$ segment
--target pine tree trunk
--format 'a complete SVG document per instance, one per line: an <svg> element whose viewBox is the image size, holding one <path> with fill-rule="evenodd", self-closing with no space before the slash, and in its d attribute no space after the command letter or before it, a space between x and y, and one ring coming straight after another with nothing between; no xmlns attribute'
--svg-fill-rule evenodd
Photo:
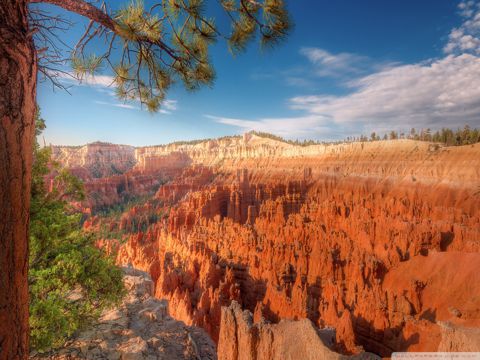
<svg viewBox="0 0 480 360"><path fill-rule="evenodd" d="M0 360L28 359L28 284L27 280L28 264L28 237L32 151L34 135L34 117L36 102L36 74L37 68L35 51L28 27L27 12L27 0L0 0Z"/></svg>

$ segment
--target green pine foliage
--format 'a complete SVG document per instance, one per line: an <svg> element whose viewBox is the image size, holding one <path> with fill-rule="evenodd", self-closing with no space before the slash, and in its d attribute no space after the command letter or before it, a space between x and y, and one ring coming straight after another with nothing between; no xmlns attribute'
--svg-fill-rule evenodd
<svg viewBox="0 0 480 360"><path fill-rule="evenodd" d="M73 57L71 63L72 69L75 76L81 79L89 75L92 76L98 71L101 65L101 58L97 57L96 55L92 54L87 57L83 58Z"/></svg>
<svg viewBox="0 0 480 360"><path fill-rule="evenodd" d="M449 146L469 145L480 142L480 129L474 128L473 129L467 125L462 129L458 129L455 131L445 128L435 132L431 137L433 142L439 142Z"/></svg>
<svg viewBox="0 0 480 360"><path fill-rule="evenodd" d="M132 0L115 13L109 14L111 24L99 23L96 32L88 30L73 50L71 64L75 76L80 79L93 75L104 64L111 68L114 74L114 83L118 98L124 101L137 100L151 112L159 111L168 90L174 82L181 82L187 90L196 90L203 86L211 86L215 78L215 72L210 59L210 47L219 39L225 40L231 52L235 54L245 50L249 44L257 37L262 48L275 45L287 37L293 26L284 0L219 0L217 15L222 14L229 24L229 28L222 29L217 25L215 19L206 15L208 0L165 0L156 2L147 7L143 0ZM95 36L104 37L108 49L100 56L86 54L89 41ZM98 31L102 26L109 27L108 31Z"/></svg>
<svg viewBox="0 0 480 360"><path fill-rule="evenodd" d="M56 165L50 161L50 148L40 148L37 143L34 149L34 163L32 173L32 192L30 214L30 242L29 273L28 277L30 297L30 340L32 349L41 352L63 345L66 339L98 316L102 310L120 301L124 294L121 270L115 266L113 259L106 257L103 252L94 246L93 238L84 235L81 230L81 214L73 212L66 200L81 200L83 196L82 186L78 179L67 172L56 169ZM48 191L44 176L56 171L52 191ZM37 115L37 136L45 127L44 121Z"/></svg>

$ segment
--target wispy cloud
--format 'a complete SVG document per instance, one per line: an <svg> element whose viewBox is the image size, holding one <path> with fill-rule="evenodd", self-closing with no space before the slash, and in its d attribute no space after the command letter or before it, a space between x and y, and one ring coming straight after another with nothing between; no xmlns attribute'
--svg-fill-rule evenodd
<svg viewBox="0 0 480 360"><path fill-rule="evenodd" d="M303 47L298 51L308 62L304 64L284 70L270 70L266 72L257 70L251 74L251 78L256 81L273 80L279 80L290 86L296 87L313 89L324 81L324 78L332 78L336 81L338 86L345 87L352 78L357 78L371 73L389 68L398 65L398 63L390 62L376 62L372 59L366 56L345 52L337 53L333 53L321 48Z"/></svg>
<svg viewBox="0 0 480 360"><path fill-rule="evenodd" d="M112 76L106 75L96 75L94 76L87 76L80 81L80 85L81 84L92 86L109 87L114 85L114 79Z"/></svg>
<svg viewBox="0 0 480 360"><path fill-rule="evenodd" d="M444 48L444 52L448 54L457 53L462 53L466 52L474 54L480 54L480 2L471 0L464 0L459 3L458 8L463 19L462 23L459 27L452 29L449 35L447 43Z"/></svg>
<svg viewBox="0 0 480 360"><path fill-rule="evenodd" d="M138 110L139 108L130 104L120 103L115 103L100 101L95 100L94 103L102 105L105 105L117 107L127 109Z"/></svg>
<svg viewBox="0 0 480 360"><path fill-rule="evenodd" d="M332 129L342 128L345 137L356 131L367 133L372 130L385 131L392 129L408 129L412 127L429 127L433 128L462 126L466 123L480 124L480 57L469 54L451 55L441 59L424 63L392 67L357 79L351 82L352 92L344 96L332 96L320 95L298 96L289 99L288 104L292 110L303 111L302 115L298 117L252 119L238 119L216 116L207 116L220 123L237 127L244 131L253 130L271 132L288 138L325 136L331 135Z"/></svg>
<svg viewBox="0 0 480 360"><path fill-rule="evenodd" d="M300 53L308 59L314 66L314 74L321 77L337 77L352 74L358 74L364 72L369 65L370 59L367 57L345 52L336 54L334 54L324 49L317 48L305 47L300 50Z"/></svg>
<svg viewBox="0 0 480 360"><path fill-rule="evenodd" d="M88 86L106 88L110 87L114 85L114 77L107 75L94 75L96 76L89 75L79 80L72 72L68 71L62 72L54 72L53 75L58 79L63 82L69 84L67 85Z"/></svg>
<svg viewBox="0 0 480 360"><path fill-rule="evenodd" d="M328 127L324 117L316 114L307 116L278 118L266 118L253 120L223 117L211 115L204 115L205 117L215 121L215 122L236 127L242 132L247 132L253 130L263 132L268 132L289 138L305 138L310 136L313 134L328 134L333 130Z"/></svg>
<svg viewBox="0 0 480 360"><path fill-rule="evenodd" d="M117 102L118 101L113 102L109 102L105 101L95 100L94 103L101 105L105 105L110 106L127 109L136 110L140 110L140 107L132 105L132 104ZM159 111L162 114L170 114L178 108L177 105L177 100L165 100L162 104L162 106ZM113 96L114 98L115 94L108 94Z"/></svg>
<svg viewBox="0 0 480 360"><path fill-rule="evenodd" d="M112 98L114 102L94 100L94 103L101 105L105 105L134 110L140 110L140 107L131 104L118 102L113 88L114 84L114 77L107 75L103 75L87 76L80 80L78 80L71 72L64 72L56 74L58 79L70 85L84 86L88 86L93 88L100 93L105 94ZM163 100L159 113L164 114L170 114L178 109L178 101L171 99Z"/></svg>
<svg viewBox="0 0 480 360"><path fill-rule="evenodd" d="M288 85L303 88L310 88L314 86L314 82L312 80L305 77L297 76L286 76L284 79Z"/></svg>
<svg viewBox="0 0 480 360"><path fill-rule="evenodd" d="M316 114L328 117L335 123L359 123L363 125L395 127L398 123L402 126L451 126L462 125L467 121L480 121L480 58L467 54L456 56L451 55L442 59L423 64L419 64L399 66L372 74L361 78L350 84L355 87L355 91L345 96L300 96L290 99L290 104L293 109L302 110L310 114Z"/></svg>
<svg viewBox="0 0 480 360"><path fill-rule="evenodd" d="M178 102L179 101L170 99L171 100L166 99L168 100L164 100L162 104L164 108L168 110L173 111L177 110L178 106Z"/></svg>
<svg viewBox="0 0 480 360"><path fill-rule="evenodd" d="M170 99L169 101L168 99L163 101L160 109L160 113L165 114L170 114L178 109L178 102L179 101Z"/></svg>

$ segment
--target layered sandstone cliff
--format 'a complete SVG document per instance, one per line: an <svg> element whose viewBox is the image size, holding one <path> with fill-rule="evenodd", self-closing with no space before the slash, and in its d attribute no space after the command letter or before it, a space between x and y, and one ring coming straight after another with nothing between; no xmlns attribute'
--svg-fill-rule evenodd
<svg viewBox="0 0 480 360"><path fill-rule="evenodd" d="M66 146L52 146L52 154L53 158L72 170L72 171L77 172L81 175L95 178L99 178L123 173L129 170L137 163L134 155L135 151L134 147L126 145L119 145L107 143L97 142L78 147Z"/></svg>
<svg viewBox="0 0 480 360"><path fill-rule="evenodd" d="M480 145L457 147L443 147L423 142L403 140L300 147L254 136L246 136L194 144L141 148L135 150L136 165L122 176L130 176L132 185L141 176L160 183L155 195L125 212L121 218L98 218L93 222L92 230L103 225L124 229L124 242L105 238L101 243L109 249L117 249L118 263L131 264L150 273L155 283L155 296L170 300L172 316L191 324L202 326L217 341L235 329L222 327L222 307L228 307L233 299L252 313L256 323L262 318L274 324L284 319L308 319L319 328L336 328L334 349L346 353L358 353L361 348L386 357L393 351L433 351L445 348L456 349L473 348L477 342L463 340L468 333L477 338L480 318L480 287L480 273L474 270L480 255ZM219 347L219 357L224 355L223 347Z"/></svg>

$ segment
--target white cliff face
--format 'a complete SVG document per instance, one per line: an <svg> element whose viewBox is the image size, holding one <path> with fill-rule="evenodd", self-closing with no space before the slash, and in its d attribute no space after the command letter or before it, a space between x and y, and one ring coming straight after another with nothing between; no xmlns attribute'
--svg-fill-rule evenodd
<svg viewBox="0 0 480 360"><path fill-rule="evenodd" d="M131 169L136 164L135 153L135 148L131 146L102 143L97 142L79 147L57 146L52 147L52 154L53 158L64 166L71 169L84 169L88 171L90 176L96 178L104 177L123 173Z"/></svg>
<svg viewBox="0 0 480 360"><path fill-rule="evenodd" d="M52 146L53 157L65 167L73 169L79 168L87 169L92 177L103 177L123 173L133 168L140 171L156 170L162 168L183 167L192 163L201 163L205 165L215 165L226 159L273 158L288 156L296 156L311 152L316 153L323 152L322 148L309 149L305 152L306 148L252 135L247 134L242 137L233 137L216 140L209 140L195 144L175 144L141 147L136 148L126 145L118 145L102 143L92 143L80 147L60 146Z"/></svg>
<svg viewBox="0 0 480 360"><path fill-rule="evenodd" d="M477 184L480 171L474 165L477 161L480 144L461 147L441 147L433 148L431 143L409 140L403 140L347 143L339 144L324 144L305 146L294 145L246 133L243 137L230 137L213 140L208 140L194 144L173 144L156 146L138 147L100 143L89 144L81 147L53 147L53 157L65 167L78 170L81 175L95 178L121 174L131 170L139 172L161 172L165 170L177 170L190 165L199 164L206 166L220 166L226 168L253 167L266 167L274 169L298 167L300 163L317 170L316 173L334 172L339 162L343 163L344 175L359 174L382 178L391 176L429 183L436 179L440 179L444 182L453 183L461 181L462 186L468 183L473 185ZM406 159L396 169L391 167L400 157Z"/></svg>
<svg viewBox="0 0 480 360"><path fill-rule="evenodd" d="M340 145L326 144L305 146L295 145L279 141L250 134L246 134L242 137L236 137L224 138L216 140L209 140L196 144L173 144L162 146L156 146L140 147L135 149L135 157L137 161L136 168L144 170L154 167L156 162L161 158L165 159L174 154L178 157L182 155L191 162L206 165L217 165L225 160L265 159L269 159L273 160L281 158L310 157L325 155L338 154L347 151L362 151L364 146L360 143L344 144Z"/></svg>
<svg viewBox="0 0 480 360"><path fill-rule="evenodd" d="M240 138L236 137L226 138L218 140L210 140L196 144L184 144L180 145L174 144L163 146L154 146L137 148L135 152L135 156L138 162L138 167L143 167L148 168L155 159L160 157L164 157L174 153L186 155L192 162L207 165L213 165L225 159L237 159L267 157L275 157L281 155L284 148L295 147L292 145L269 139L263 138L253 135Z"/></svg>

